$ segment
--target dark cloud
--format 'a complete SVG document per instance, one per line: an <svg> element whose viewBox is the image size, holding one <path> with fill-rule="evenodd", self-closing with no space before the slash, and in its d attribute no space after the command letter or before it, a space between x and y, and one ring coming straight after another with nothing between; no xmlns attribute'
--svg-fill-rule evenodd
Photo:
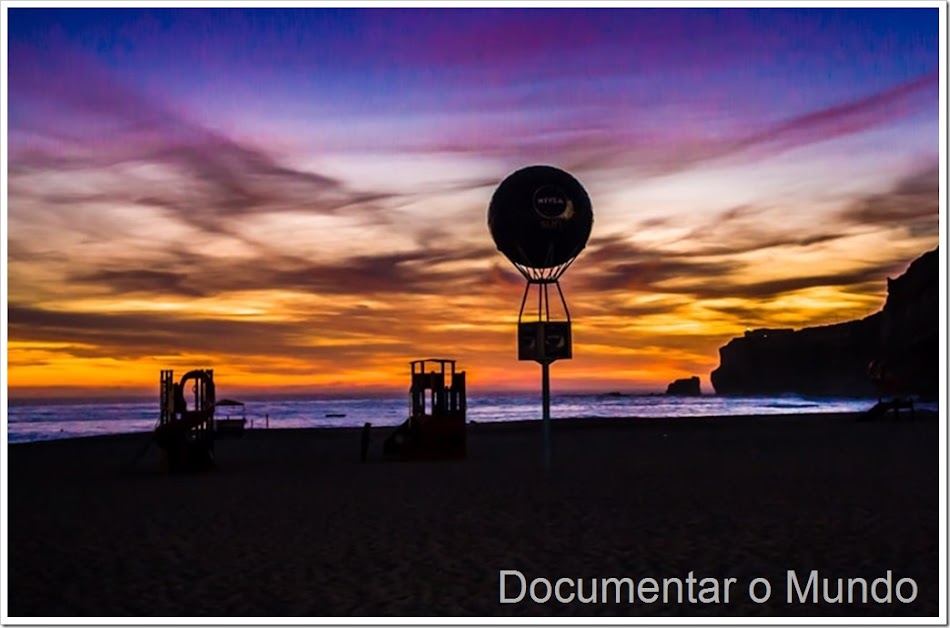
<svg viewBox="0 0 950 628"><path fill-rule="evenodd" d="M840 229L832 228L820 221L815 221L812 226L803 228L797 225L791 230L770 212L770 208L750 205L742 205L725 210L710 217L675 242L689 243L689 252L681 254L685 257L703 257L738 254L773 248L805 247L831 242L847 236Z"/></svg>
<svg viewBox="0 0 950 628"><path fill-rule="evenodd" d="M291 268L266 270L250 278L262 287L271 287L323 294L412 294L445 295L456 294L462 286L480 284L478 275L468 270L446 270L440 267L441 262L487 257L488 253L473 253L474 257L466 258L464 253L455 254L448 251L422 249L409 253L358 256L328 263L302 265Z"/></svg>
<svg viewBox="0 0 950 628"><path fill-rule="evenodd" d="M178 258L168 254L156 255L151 261L140 258L133 261L116 260L104 262L95 270L85 269L67 276L71 285L83 284L92 289L106 289L113 294L159 294L192 297L212 296L236 291L287 290L320 295L339 295L456 294L468 288L486 287L496 280L512 281L498 269L485 271L463 269L445 269L444 263L489 261L496 253L487 246L480 247L429 248L400 253L356 256L319 263L294 255L268 255L265 263L255 259L216 258L189 252Z"/></svg>
<svg viewBox="0 0 950 628"><path fill-rule="evenodd" d="M626 291L684 295L696 299L725 298L742 298L754 301L773 298L779 295L804 289L824 286L843 287L865 287L869 284L883 285L886 277L900 273L909 260L903 259L891 259L869 264L853 271L785 277L767 281L743 282L740 278L745 268L741 262L728 259L725 255L700 257L693 253L685 254L643 247L618 237L600 240L592 245L587 260L590 270L575 272L585 291L596 292ZM782 264L793 263L793 257L785 257Z"/></svg>
<svg viewBox="0 0 950 628"><path fill-rule="evenodd" d="M611 300L592 298L588 293L579 299L571 298L569 304L576 304L575 310L583 312L583 317L588 324L612 326L610 325L623 326L628 324L627 319L655 315L669 314L676 311L679 306L675 303L663 302L628 305L621 303L615 303ZM597 321L595 317L601 317L604 322Z"/></svg>
<svg viewBox="0 0 950 628"><path fill-rule="evenodd" d="M90 273L79 274L71 278L72 283L86 283L106 287L113 293L165 295L169 294L187 297L200 297L209 295L211 286L203 285L199 282L189 282L189 276L183 273L140 269L129 269L127 270L102 270Z"/></svg>
<svg viewBox="0 0 950 628"><path fill-rule="evenodd" d="M774 325L773 313L763 310L759 299L752 299L739 304L725 304L713 302L703 303L703 308L712 311L727 315L749 327L765 327ZM885 284L885 277L896 271L886 272L878 268L855 274L856 282L845 286L847 292L854 294L870 294L881 291ZM796 327L808 326L814 323L827 324L830 314L824 309L801 309L795 311ZM868 314L867 308L861 305L854 305L854 312L839 312L836 322L860 318ZM869 280L862 283L859 279L864 275ZM883 299L878 305L883 307ZM769 298L774 295L765 295Z"/></svg>
<svg viewBox="0 0 950 628"><path fill-rule="evenodd" d="M500 263L492 263L486 276L486 283L490 285L496 286L515 287L524 288L524 278L516 271L504 266Z"/></svg>
<svg viewBox="0 0 950 628"><path fill-rule="evenodd" d="M130 358L180 354L184 351L195 354L260 356L281 359L291 356L300 360L331 359L335 356L346 355L371 357L383 350L407 351L410 347L408 339L404 345L389 339L382 343L372 335L373 329L365 329L362 335L322 324L315 318L311 323L296 321L282 322L191 317L169 312L114 313L64 312L14 304L8 307L8 336L11 341L19 341L67 343L66 354L86 357L115 357ZM312 340L325 336L329 331L335 340L352 340L349 346L314 346ZM391 328L383 319L376 321L376 331L381 333ZM338 321L345 324L348 315L338 314Z"/></svg>
<svg viewBox="0 0 950 628"><path fill-rule="evenodd" d="M17 262L32 263L56 263L63 264L69 262L70 257L66 252L58 250L48 250L37 251L26 242L21 239L10 237L7 241L7 260L9 265Z"/></svg>
<svg viewBox="0 0 950 628"><path fill-rule="evenodd" d="M416 251L411 253L371 255L349 258L338 262L306 265L294 268L270 270L262 273L264 282L274 287L324 294L434 293L438 294L440 285L447 292L450 288L452 279L461 279L461 275L435 270L425 251Z"/></svg>
<svg viewBox="0 0 950 628"><path fill-rule="evenodd" d="M699 298L715 298L734 297L755 300L770 299L782 294L815 287L847 287L877 281L878 285L883 285L886 277L897 269L902 262L905 266L907 261L869 265L852 272L811 275L748 283L728 279L720 280L715 279L697 283L681 291Z"/></svg>
<svg viewBox="0 0 950 628"><path fill-rule="evenodd" d="M648 219L642 220L637 224L638 229L647 229L667 227L675 224L674 218L668 217L655 217Z"/></svg>
<svg viewBox="0 0 950 628"><path fill-rule="evenodd" d="M889 191L860 198L841 211L838 218L848 223L863 225L901 226L905 228L913 235L937 235L939 212L939 169L935 163L898 181Z"/></svg>
<svg viewBox="0 0 950 628"><path fill-rule="evenodd" d="M712 258L769 249L791 250L829 243L849 237L848 228L852 226L904 227L912 236L936 235L939 214L939 172L936 164L930 164L898 180L890 190L858 198L848 203L840 211L828 213L826 220L816 220L810 225L789 227L778 218L774 207L745 204L729 208L704 219L686 234L670 244L689 244L689 250L676 253L676 257L684 260L697 257ZM603 241L602 249L595 258L620 260L632 254L638 259L669 257L661 251L649 251L634 247L620 237ZM640 223L638 227L646 228L658 221L651 220ZM662 226L668 221L660 217L658 225Z"/></svg>
<svg viewBox="0 0 950 628"><path fill-rule="evenodd" d="M690 257L646 248L619 237L601 238L588 246L589 250L584 253L584 266L594 269L580 273L586 289L597 291L628 290L639 291L665 291L658 285L673 279L696 277L718 277L734 272L739 268L737 263L725 260L715 261L700 261Z"/></svg>
<svg viewBox="0 0 950 628"><path fill-rule="evenodd" d="M332 213L355 207L370 213L393 195L383 191L351 190L338 179L284 165L263 149L235 139L190 120L159 100L130 88L75 50L42 51L22 44L12 47L10 89L17 115L11 126L22 132L29 129L47 141L23 141L10 146L11 204L23 195L33 194L45 203L74 209L76 203L108 202L159 207L177 219L211 233L234 235L233 222L248 214L281 211ZM60 173L88 169L122 174L121 184L104 184L100 190L75 194L15 187L17 177L44 172ZM143 165L162 166L159 180L130 168L115 171L117 167ZM67 67L57 60L65 55L71 60Z"/></svg>

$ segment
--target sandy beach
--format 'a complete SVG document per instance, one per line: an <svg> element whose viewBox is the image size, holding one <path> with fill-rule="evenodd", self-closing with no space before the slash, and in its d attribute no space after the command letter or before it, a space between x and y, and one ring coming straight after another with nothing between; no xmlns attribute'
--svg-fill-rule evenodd
<svg viewBox="0 0 950 628"><path fill-rule="evenodd" d="M359 463L359 430L251 430L242 439L218 441L216 470L197 474L168 475L154 446L130 469L127 464L150 437L144 434L10 445L9 454L9 611L11 616L460 615L932 615L938 614L938 422L935 414L919 413L915 420L859 422L853 414L693 419L561 420L553 423L553 468L547 475L542 468L540 422L470 425L467 460L393 463L381 460L382 428L375 434L369 463ZM527 578L687 578L737 579L729 602L571 603L499 602L499 571L518 570ZM787 571L805 580L813 569L823 578L913 579L918 593L910 603L787 603ZM748 584L763 577L773 585L770 601L758 604L749 599Z"/></svg>

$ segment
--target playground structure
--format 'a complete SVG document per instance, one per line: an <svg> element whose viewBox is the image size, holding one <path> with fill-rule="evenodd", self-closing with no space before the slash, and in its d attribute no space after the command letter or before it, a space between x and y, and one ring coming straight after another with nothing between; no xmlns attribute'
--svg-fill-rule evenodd
<svg viewBox="0 0 950 628"><path fill-rule="evenodd" d="M167 458L169 469L174 471L204 468L213 464L215 431L214 420L215 406L215 388L212 369L198 369L187 372L177 384L172 370L162 370L160 377L160 417L153 436L155 441L164 452ZM191 381L190 394L186 397L187 384Z"/></svg>
<svg viewBox="0 0 950 628"><path fill-rule="evenodd" d="M456 371L456 360L430 358L411 362L410 413L408 419L386 438L383 445L383 455L410 459L461 458L466 456L466 404L465 371Z"/></svg>

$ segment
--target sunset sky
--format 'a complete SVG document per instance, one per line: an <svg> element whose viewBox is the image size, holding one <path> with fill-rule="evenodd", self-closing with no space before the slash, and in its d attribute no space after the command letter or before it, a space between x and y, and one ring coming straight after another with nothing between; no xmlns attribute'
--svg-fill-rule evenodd
<svg viewBox="0 0 950 628"><path fill-rule="evenodd" d="M157 392L159 369L212 367L219 387L231 391L405 391L409 359L434 356L459 359L473 390L538 389L539 367L516 359L515 324L525 281L495 248L486 225L490 195L507 173L538 162L567 169L585 185L594 205L594 226L588 246L561 281L574 319L574 359L552 367L554 390L663 390L673 378L700 375L705 393L721 346L750 327L803 327L864 317L883 305L886 277L899 275L912 259L938 245L939 91L938 9L242 9L8 9L8 354L10 395Z"/></svg>

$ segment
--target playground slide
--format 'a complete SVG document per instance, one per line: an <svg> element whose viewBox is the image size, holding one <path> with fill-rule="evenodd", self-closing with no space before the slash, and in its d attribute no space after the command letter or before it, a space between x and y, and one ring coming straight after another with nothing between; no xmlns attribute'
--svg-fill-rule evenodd
<svg viewBox="0 0 950 628"><path fill-rule="evenodd" d="M194 411L192 412L183 412L180 419L161 424L156 427L154 435L156 442L166 450L169 446L175 446L183 441L187 433L191 430L199 427L210 420L209 411Z"/></svg>
<svg viewBox="0 0 950 628"><path fill-rule="evenodd" d="M396 455L400 454L410 440L411 437L409 423L410 419L407 419L390 434L385 440L383 446L383 451L385 455Z"/></svg>
<svg viewBox="0 0 950 628"><path fill-rule="evenodd" d="M407 419L388 436L384 442L383 449L384 455L415 459L464 458L466 449L465 420L463 414L450 417L434 417L426 414Z"/></svg>

